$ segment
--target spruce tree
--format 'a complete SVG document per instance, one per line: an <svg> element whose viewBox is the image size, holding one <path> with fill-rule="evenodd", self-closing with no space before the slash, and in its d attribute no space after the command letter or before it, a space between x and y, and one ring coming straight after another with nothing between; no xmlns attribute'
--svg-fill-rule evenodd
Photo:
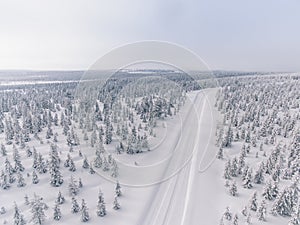
<svg viewBox="0 0 300 225"><path fill-rule="evenodd" d="M84 200L85 199L82 199L81 210L81 220L82 222L86 222L89 221L90 217L89 216L88 209Z"/></svg>
<svg viewBox="0 0 300 225"><path fill-rule="evenodd" d="M76 199L74 198L76 197L72 197L72 201L71 212L74 213L78 213L80 211L80 207L79 204L78 204Z"/></svg>
<svg viewBox="0 0 300 225"><path fill-rule="evenodd" d="M60 220L62 216L59 204L57 202L54 207L53 219L57 221L59 221Z"/></svg>
<svg viewBox="0 0 300 225"><path fill-rule="evenodd" d="M26 223L26 222L23 215L20 211L16 203L14 203L14 215L13 222L14 220L14 225L25 225Z"/></svg>

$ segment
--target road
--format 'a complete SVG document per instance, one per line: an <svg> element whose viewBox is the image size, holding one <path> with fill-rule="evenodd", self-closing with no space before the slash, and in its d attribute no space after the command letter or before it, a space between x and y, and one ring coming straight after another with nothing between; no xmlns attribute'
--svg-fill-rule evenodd
<svg viewBox="0 0 300 225"><path fill-rule="evenodd" d="M220 213L216 205L222 197L219 188L220 184L216 169L213 165L216 153L216 149L212 147L214 144L214 138L215 120L212 110L213 99L216 89L208 89L198 93L195 99L194 104L196 111L191 107L189 113L187 113L181 130L182 134L181 139L176 141L176 150L173 156L168 163L162 176L162 180L168 177L175 168L183 168L178 171L169 179L157 185L143 213L140 218L139 224L148 225L184 225L203 224L207 225L214 224L218 224L219 220L218 216Z"/></svg>

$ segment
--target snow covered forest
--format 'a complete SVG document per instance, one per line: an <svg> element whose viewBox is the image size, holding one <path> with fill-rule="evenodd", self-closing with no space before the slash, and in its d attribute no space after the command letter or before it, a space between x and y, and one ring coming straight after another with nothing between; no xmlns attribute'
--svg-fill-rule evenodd
<svg viewBox="0 0 300 225"><path fill-rule="evenodd" d="M161 221L150 206L159 184L151 188L133 188L119 181L127 175L120 168L120 163L126 162L138 170L142 161L148 157L159 158L161 143L175 140L167 140L168 134L180 131L170 129L172 123L178 124L181 118L188 117L187 103L190 97L206 90L213 91L214 112L218 121L214 131L213 144L208 143L208 149L218 149L210 168L215 176L199 180L199 184L210 181L220 190L224 198L218 200L211 191L203 193L215 202L213 211L219 224L281 224L300 225L300 204L299 191L300 183L300 74L274 74L260 75L256 73L231 76L222 72L217 79L219 87L181 74L168 71L164 77L161 70L157 76L124 72L101 83L101 89L95 81L81 80L82 87L78 89L79 81L66 74L63 80L45 77L44 80L16 79L5 81L0 88L0 224L80 224L86 222L92 224L149 224L143 219L145 211L151 218L151 224L171 224L171 219ZM177 193L179 185L161 188L163 195L158 197L163 206L166 194ZM206 204L194 195L192 211L199 210L198 206ZM188 192L187 180L189 175L179 179L184 189L182 193ZM203 217L203 224L211 224ZM200 108L200 104L195 101L194 106ZM178 207L174 203L173 214ZM186 172L194 167L188 165ZM176 196L171 198L180 198L180 191ZM188 224L197 224L196 220ZM178 211L182 211L179 205Z"/></svg>
<svg viewBox="0 0 300 225"><path fill-rule="evenodd" d="M299 181L300 163L300 76L296 74L277 74L277 75L234 77L225 78L220 80L221 88L218 92L215 106L223 116L223 120L216 132L217 137L216 142L219 149L216 157L225 165L222 175L224 182L224 191L232 196L231 200L234 207L234 211L229 206L224 210L224 214L221 218L220 224L240 224L240 220L248 224L257 224L261 221L273 224L283 224L296 225L300 223Z"/></svg>

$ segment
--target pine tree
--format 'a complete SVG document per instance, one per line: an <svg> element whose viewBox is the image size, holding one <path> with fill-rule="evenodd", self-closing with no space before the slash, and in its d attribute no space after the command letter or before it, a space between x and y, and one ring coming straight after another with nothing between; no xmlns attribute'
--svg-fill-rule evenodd
<svg viewBox="0 0 300 225"><path fill-rule="evenodd" d="M20 187L24 187L26 184L24 179L21 173L19 171L17 174L17 186Z"/></svg>
<svg viewBox="0 0 300 225"><path fill-rule="evenodd" d="M259 168L256 172L254 176L254 180L253 178L254 183L259 184L263 183L264 179L264 164L262 163Z"/></svg>
<svg viewBox="0 0 300 225"><path fill-rule="evenodd" d="M216 158L217 156L217 159L223 159L224 157L223 149L224 148L220 147L219 148Z"/></svg>
<svg viewBox="0 0 300 225"><path fill-rule="evenodd" d="M232 161L228 160L225 165L224 173L223 177L224 175L224 178L228 180L231 179L231 162Z"/></svg>
<svg viewBox="0 0 300 225"><path fill-rule="evenodd" d="M36 170L33 170L32 175L32 183L35 184L39 183L39 179L35 171Z"/></svg>
<svg viewBox="0 0 300 225"><path fill-rule="evenodd" d="M252 223L252 217L250 212L247 216L246 221L247 225L253 224Z"/></svg>
<svg viewBox="0 0 300 225"><path fill-rule="evenodd" d="M81 210L81 220L82 222L86 222L89 221L90 217L89 216L88 209L84 200L85 199L82 199Z"/></svg>
<svg viewBox="0 0 300 225"><path fill-rule="evenodd" d="M22 215L17 205L16 204L15 202L14 204L14 225L25 225L26 223L25 219L24 218L23 213Z"/></svg>
<svg viewBox="0 0 300 225"><path fill-rule="evenodd" d="M76 181L73 176L71 176L70 181L68 187L69 193L71 196L76 195L78 194L79 190L79 188Z"/></svg>
<svg viewBox="0 0 300 225"><path fill-rule="evenodd" d="M117 181L115 189L115 192L116 196L120 197L122 194L121 189L121 185L120 187L119 181Z"/></svg>
<svg viewBox="0 0 300 225"><path fill-rule="evenodd" d="M35 224L41 225L45 220L46 216L45 215L44 209L45 211L45 204L42 202L40 197L35 194L34 193L34 198L32 202L31 203L31 207L32 217L31 222L33 222Z"/></svg>
<svg viewBox="0 0 300 225"><path fill-rule="evenodd" d="M63 182L63 179L59 169L60 160L57 151L57 146L53 145L51 146L50 157L49 167L50 179L50 184L55 187L56 187L60 186Z"/></svg>
<svg viewBox="0 0 300 225"><path fill-rule="evenodd" d="M54 220L59 221L60 220L62 216L60 208L58 203L56 203L54 209L53 218Z"/></svg>
<svg viewBox="0 0 300 225"><path fill-rule="evenodd" d="M98 198L97 209L97 215L101 217L105 216L106 214L106 209L104 200L103 193L102 194L101 190L99 190Z"/></svg>
<svg viewBox="0 0 300 225"><path fill-rule="evenodd" d="M247 172L247 174L243 182L243 186L244 188L248 188L249 189L253 187L252 182L252 169L249 169Z"/></svg>
<svg viewBox="0 0 300 225"><path fill-rule="evenodd" d="M119 173L118 170L119 172L119 168L116 161L113 159L112 164L112 171L111 176L115 178L118 177Z"/></svg>
<svg viewBox="0 0 300 225"><path fill-rule="evenodd" d="M237 194L237 186L235 181L233 182L232 183L230 187L229 191L232 196L236 196Z"/></svg>
<svg viewBox="0 0 300 225"><path fill-rule="evenodd" d="M270 180L268 181L267 182L263 190L263 194L262 192L263 197L267 200L272 200L274 199L272 191L272 184Z"/></svg>
<svg viewBox="0 0 300 225"><path fill-rule="evenodd" d="M120 209L120 205L118 201L118 197L116 196L115 196L113 204L113 209L117 210Z"/></svg>
<svg viewBox="0 0 300 225"><path fill-rule="evenodd" d="M263 200L260 205L257 211L257 215L259 220L264 221L266 221L266 212L267 212L266 208L266 204L264 200Z"/></svg>
<svg viewBox="0 0 300 225"><path fill-rule="evenodd" d="M233 225L238 225L238 215L236 213L233 219Z"/></svg>
<svg viewBox="0 0 300 225"><path fill-rule="evenodd" d="M292 210L294 211L292 215L292 217L289 222L288 225L300 225L300 205L294 208L296 209Z"/></svg>
<svg viewBox="0 0 300 225"><path fill-rule="evenodd" d="M60 190L58 193L58 194L57 198L55 202L59 204L63 204L65 201L65 199Z"/></svg>
<svg viewBox="0 0 300 225"><path fill-rule="evenodd" d="M248 208L246 205L241 212L243 216L247 216L248 214Z"/></svg>
<svg viewBox="0 0 300 225"><path fill-rule="evenodd" d="M8 179L8 177L6 173L5 174L3 170L1 173L0 180L0 184L2 189L7 190L10 186Z"/></svg>
<svg viewBox="0 0 300 225"><path fill-rule="evenodd" d="M29 199L27 193L24 197L25 203L25 205L29 205L30 204Z"/></svg>
<svg viewBox="0 0 300 225"><path fill-rule="evenodd" d="M79 204L78 204L76 199L74 198L76 197L72 197L72 201L71 212L74 213L78 213L80 211L80 207Z"/></svg>
<svg viewBox="0 0 300 225"><path fill-rule="evenodd" d="M2 142L1 144L1 155L4 156L2 157L7 156L7 151L4 144Z"/></svg>
<svg viewBox="0 0 300 225"><path fill-rule="evenodd" d="M95 174L95 170L93 169L92 162L90 162L89 166L90 164L89 169L89 173L91 174Z"/></svg>
<svg viewBox="0 0 300 225"><path fill-rule="evenodd" d="M229 207L226 207L226 210L223 215L226 220L231 221L232 219L232 213L230 211Z"/></svg>
<svg viewBox="0 0 300 225"><path fill-rule="evenodd" d="M231 175L232 177L236 177L238 174L238 161L236 157L234 157L231 164Z"/></svg>
<svg viewBox="0 0 300 225"><path fill-rule="evenodd" d="M249 208L254 211L257 211L258 206L257 197L257 192L254 192L254 193L250 200L249 204Z"/></svg>
<svg viewBox="0 0 300 225"><path fill-rule="evenodd" d="M88 169L89 168L89 164L86 156L84 158L82 167L85 169Z"/></svg>

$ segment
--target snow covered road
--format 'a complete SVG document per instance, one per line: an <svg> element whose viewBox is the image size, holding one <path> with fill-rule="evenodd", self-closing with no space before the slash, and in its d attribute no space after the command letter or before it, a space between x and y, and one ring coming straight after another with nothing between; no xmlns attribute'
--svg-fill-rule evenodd
<svg viewBox="0 0 300 225"><path fill-rule="evenodd" d="M164 176L174 169L174 163L179 168L183 168L178 171L168 180L157 185L151 198L148 206L141 217L139 224L152 225L166 225L170 224L174 225L211 224L216 224L220 220L216 215L220 214L216 205L220 201L222 196L219 190L222 185L218 179L217 171L213 164L215 158L216 150L214 146L214 133L215 123L211 104L216 93L216 89L209 89L197 93L194 102L195 111L191 106L184 120L181 132L182 132L181 139L176 141L176 146L177 150L173 155L172 160L167 167L162 179L167 178ZM189 159L186 163L185 159Z"/></svg>

